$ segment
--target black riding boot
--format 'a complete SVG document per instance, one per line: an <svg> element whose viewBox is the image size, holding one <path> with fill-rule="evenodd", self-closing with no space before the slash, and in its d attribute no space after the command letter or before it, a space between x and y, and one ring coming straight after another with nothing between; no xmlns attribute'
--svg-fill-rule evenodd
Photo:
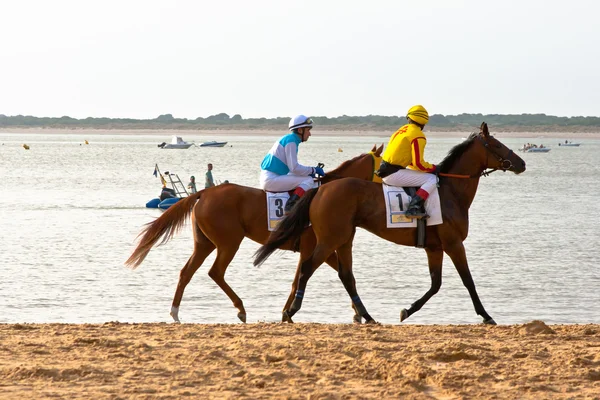
<svg viewBox="0 0 600 400"><path fill-rule="evenodd" d="M421 211L424 204L424 199L419 196L420 195L416 195L412 197L411 201L408 206L405 216L409 218L418 218L416 219L427 217L427 214Z"/></svg>
<svg viewBox="0 0 600 400"><path fill-rule="evenodd" d="M291 211L296 202L300 199L300 198L301 197L294 193L289 198L284 208L284 215L288 215Z"/></svg>

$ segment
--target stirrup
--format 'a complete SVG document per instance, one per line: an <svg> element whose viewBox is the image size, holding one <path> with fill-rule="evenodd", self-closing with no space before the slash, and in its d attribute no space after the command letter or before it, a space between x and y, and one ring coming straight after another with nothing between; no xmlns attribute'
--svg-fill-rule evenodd
<svg viewBox="0 0 600 400"><path fill-rule="evenodd" d="M430 217L427 214L427 213L419 211L418 209L410 209L405 212L405 217L412 219L417 219L426 218Z"/></svg>

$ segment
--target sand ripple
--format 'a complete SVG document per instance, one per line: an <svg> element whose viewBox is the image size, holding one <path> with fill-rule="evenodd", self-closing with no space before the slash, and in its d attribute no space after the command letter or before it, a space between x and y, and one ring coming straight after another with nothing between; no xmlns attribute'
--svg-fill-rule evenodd
<svg viewBox="0 0 600 400"><path fill-rule="evenodd" d="M477 325L445 326L366 326L309 324L295 325L274 324L220 325L129 324L111 323L98 325L46 324L0 324L0 398L163 398L342 399L365 398L448 399L477 398L514 399L565 398L600 399L600 327L596 325L547 325L541 320L522 325L489 327Z"/></svg>

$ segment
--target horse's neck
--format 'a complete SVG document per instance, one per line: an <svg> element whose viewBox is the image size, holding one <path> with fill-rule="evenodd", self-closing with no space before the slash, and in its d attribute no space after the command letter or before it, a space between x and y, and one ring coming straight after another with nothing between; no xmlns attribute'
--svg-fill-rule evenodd
<svg viewBox="0 0 600 400"><path fill-rule="evenodd" d="M456 199L458 204L466 210L467 212L474 199L478 186L480 176L483 171L481 164L468 155L469 151L466 151L454 164L448 172L450 174L465 175L471 178L454 178L448 177L443 179L440 186L440 195L443 197L450 196Z"/></svg>
<svg viewBox="0 0 600 400"><path fill-rule="evenodd" d="M368 162L363 159L364 157L352 161L351 163L345 162L337 168L329 172L326 176L322 178L321 183L324 184L337 179L349 177L364 179L371 176L373 172L373 167L372 162Z"/></svg>

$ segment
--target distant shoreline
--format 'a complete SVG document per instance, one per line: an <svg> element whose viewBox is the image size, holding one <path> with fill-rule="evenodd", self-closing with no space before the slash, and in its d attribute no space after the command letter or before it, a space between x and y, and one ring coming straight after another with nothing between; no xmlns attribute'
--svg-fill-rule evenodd
<svg viewBox="0 0 600 400"><path fill-rule="evenodd" d="M0 129L0 134L36 134L79 135L146 135L161 136L166 140L174 135L182 136L185 140L185 136L276 136L285 133L287 129L122 129L118 128L106 129L74 128L12 128L4 127ZM555 131L541 131L532 126L527 130L509 129L505 127L497 129L490 125L490 131L500 137L523 138L579 139L600 138L600 131L575 130ZM334 129L320 129L316 127L313 131L313 135L317 136L332 137L346 136L355 137L361 136L374 137L387 137L393 133L394 129L359 129L353 127ZM452 129L426 128L425 132L430 137L463 137L477 130L474 128L470 129Z"/></svg>

